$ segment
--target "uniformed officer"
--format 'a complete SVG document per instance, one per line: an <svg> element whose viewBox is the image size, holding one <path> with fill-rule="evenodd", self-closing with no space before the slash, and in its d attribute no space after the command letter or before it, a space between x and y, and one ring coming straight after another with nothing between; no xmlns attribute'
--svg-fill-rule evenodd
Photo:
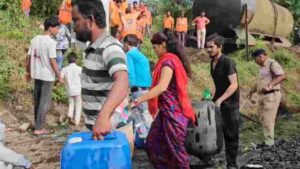
<svg viewBox="0 0 300 169"><path fill-rule="evenodd" d="M270 146L274 145L274 129L276 116L277 112L280 102L281 98L280 85L281 82L286 79L284 72L280 64L276 61L268 57L265 50L259 49L252 53L256 63L260 66L259 74L256 86L250 91L249 96L251 97L254 92L257 92L258 96L258 113L259 119L263 126L264 141L263 145L270 147Z"/></svg>

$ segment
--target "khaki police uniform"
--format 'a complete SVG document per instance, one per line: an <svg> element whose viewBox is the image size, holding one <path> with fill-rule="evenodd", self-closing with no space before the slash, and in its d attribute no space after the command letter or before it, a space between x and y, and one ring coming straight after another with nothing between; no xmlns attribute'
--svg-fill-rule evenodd
<svg viewBox="0 0 300 169"><path fill-rule="evenodd" d="M260 67L258 80L257 82L258 104L258 113L259 119L261 122L263 126L264 140L265 144L269 145L273 145L274 143L274 129L277 112L280 102L281 98L280 87L281 89L280 84L275 85L271 91L264 93L262 91L263 88L270 84L270 82L277 76L285 74L282 68L278 62L272 59L267 59L264 64L264 65Z"/></svg>

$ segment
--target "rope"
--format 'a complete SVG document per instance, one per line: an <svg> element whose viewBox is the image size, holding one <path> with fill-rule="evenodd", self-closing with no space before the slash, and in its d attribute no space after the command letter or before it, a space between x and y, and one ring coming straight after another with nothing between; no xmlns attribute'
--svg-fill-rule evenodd
<svg viewBox="0 0 300 169"><path fill-rule="evenodd" d="M276 5L276 4L277 3L273 2L277 0L271 0L271 2L274 12L275 16L274 17L274 23L273 38L271 44L273 48L273 44L274 46L277 31L278 17L278 11Z"/></svg>

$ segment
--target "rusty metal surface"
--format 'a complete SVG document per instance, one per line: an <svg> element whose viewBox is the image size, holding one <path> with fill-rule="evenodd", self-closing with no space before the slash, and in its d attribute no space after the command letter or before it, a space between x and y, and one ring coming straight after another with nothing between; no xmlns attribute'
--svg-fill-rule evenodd
<svg viewBox="0 0 300 169"><path fill-rule="evenodd" d="M275 27L274 22L275 17L274 10L270 1L268 0L256 0L256 8L254 17L250 23L249 25L249 29L251 32L255 32L263 34L272 35L273 35L273 31ZM284 37L288 37L290 34L293 28L294 21L293 20L292 14L285 8L279 5L275 4L276 7L278 12L278 20L277 25L276 36Z"/></svg>

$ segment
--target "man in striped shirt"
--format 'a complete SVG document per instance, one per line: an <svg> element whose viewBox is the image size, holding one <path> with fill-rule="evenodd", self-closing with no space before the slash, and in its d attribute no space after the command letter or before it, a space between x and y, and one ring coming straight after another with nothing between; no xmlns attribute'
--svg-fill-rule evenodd
<svg viewBox="0 0 300 169"><path fill-rule="evenodd" d="M83 109L85 116L85 123L87 128L93 131L93 138L99 140L103 139L103 136L109 133L112 128L111 120L115 119L115 109L120 105L127 95L128 91L128 79L127 66L125 60L126 56L119 41L106 33L105 28L106 27L105 12L102 4L100 0L77 0L73 5L72 17L74 22L77 39L84 42L90 41L91 45L86 50L86 56L84 62L82 77L82 91ZM115 127L122 131L127 135L129 142L133 139L132 123L121 123Z"/></svg>

